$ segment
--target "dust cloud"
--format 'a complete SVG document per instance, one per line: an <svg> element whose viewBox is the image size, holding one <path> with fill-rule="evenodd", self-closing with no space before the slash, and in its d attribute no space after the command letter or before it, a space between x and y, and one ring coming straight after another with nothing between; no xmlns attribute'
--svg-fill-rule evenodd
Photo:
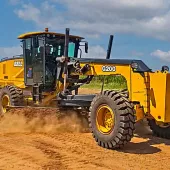
<svg viewBox="0 0 170 170"><path fill-rule="evenodd" d="M152 131L149 126L148 123L148 122L145 118L144 120L140 120L140 121L135 123L135 129L134 136L138 136L136 137L142 136L143 137L148 135L152 135Z"/></svg>
<svg viewBox="0 0 170 170"><path fill-rule="evenodd" d="M62 132L77 133L87 132L86 126L87 127L86 121L80 118L76 112L72 111L70 111L66 113L63 112L59 114L54 110L40 109L32 109L28 108L30 109L21 109L13 110L13 109L5 114L0 118L0 134L9 133L36 133L34 132L43 133L53 133L57 132L58 133Z"/></svg>

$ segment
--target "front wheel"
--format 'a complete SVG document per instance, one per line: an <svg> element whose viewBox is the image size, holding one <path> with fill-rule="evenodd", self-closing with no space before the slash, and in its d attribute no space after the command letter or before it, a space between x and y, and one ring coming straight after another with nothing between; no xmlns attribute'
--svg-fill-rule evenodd
<svg viewBox="0 0 170 170"><path fill-rule="evenodd" d="M93 135L94 139L95 139L99 146L101 146L105 148L112 149L120 148L122 147L130 141L133 136L134 131L135 117L135 111L133 106L129 101L122 93L114 91L105 91L101 94L98 94L93 100L91 104L88 121L89 121L89 126Z"/></svg>
<svg viewBox="0 0 170 170"><path fill-rule="evenodd" d="M170 123L164 123L155 121L157 120L152 119L148 119L148 124L153 133L153 135L159 137L167 139L170 139Z"/></svg>

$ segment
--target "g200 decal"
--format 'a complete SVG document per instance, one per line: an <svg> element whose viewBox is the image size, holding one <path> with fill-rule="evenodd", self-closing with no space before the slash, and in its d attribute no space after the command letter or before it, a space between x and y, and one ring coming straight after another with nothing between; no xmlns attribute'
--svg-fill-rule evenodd
<svg viewBox="0 0 170 170"><path fill-rule="evenodd" d="M116 67L114 66L102 66L102 71L105 72L115 72L116 71Z"/></svg>

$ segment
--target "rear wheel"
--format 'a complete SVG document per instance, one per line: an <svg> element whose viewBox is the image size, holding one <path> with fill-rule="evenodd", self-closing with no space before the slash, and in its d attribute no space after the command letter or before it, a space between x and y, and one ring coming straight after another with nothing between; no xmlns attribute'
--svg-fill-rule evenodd
<svg viewBox="0 0 170 170"><path fill-rule="evenodd" d="M20 90L13 86L9 85L8 85L4 87L0 90L0 110L1 114L3 114L7 112L7 107L11 105L12 106L16 106L20 105L21 101L22 101L22 97L21 90Z"/></svg>
<svg viewBox="0 0 170 170"><path fill-rule="evenodd" d="M154 136L161 137L161 138L170 139L170 123L164 123L158 122L153 119L148 119L148 125L149 125L151 130L152 130Z"/></svg>
<svg viewBox="0 0 170 170"><path fill-rule="evenodd" d="M103 93L96 96L93 100L91 104L88 121L89 119L89 125L94 138L99 145L105 148L112 149L120 148L122 147L130 141L133 136L134 131L135 117L135 111L133 106L125 96L121 92L111 91L104 91Z"/></svg>

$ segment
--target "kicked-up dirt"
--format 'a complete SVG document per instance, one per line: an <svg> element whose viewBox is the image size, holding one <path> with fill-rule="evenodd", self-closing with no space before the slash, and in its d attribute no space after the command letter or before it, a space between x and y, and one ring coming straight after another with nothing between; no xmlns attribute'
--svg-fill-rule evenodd
<svg viewBox="0 0 170 170"><path fill-rule="evenodd" d="M59 121L52 113L46 116L44 113L43 119L38 117L34 118L26 119L24 115L31 113L30 115L37 112L46 113L46 110L37 111L33 110L24 109L16 112L14 114L9 112L5 117L0 120L0 169L9 170L11 169L16 170L37 170L41 169L52 170L92 170L90 169L99 170L152 170L169 170L170 166L169 162L170 158L170 140L166 140L152 136L152 133L145 123L143 122L136 124L136 130L135 135L131 142L122 149L120 150L109 150L99 147L96 143L91 134L83 131L84 126L74 112L70 112L68 116Z"/></svg>

